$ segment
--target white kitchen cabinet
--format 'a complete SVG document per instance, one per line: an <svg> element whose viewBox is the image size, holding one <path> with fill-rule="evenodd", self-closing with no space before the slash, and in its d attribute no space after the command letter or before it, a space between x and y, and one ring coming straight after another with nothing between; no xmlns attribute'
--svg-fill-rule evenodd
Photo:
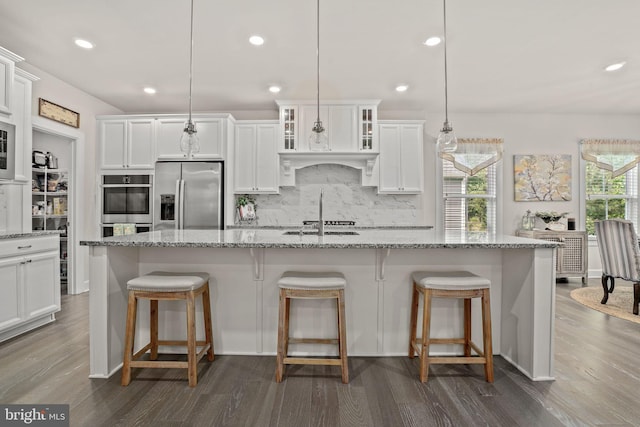
<svg viewBox="0 0 640 427"><path fill-rule="evenodd" d="M0 48L0 114L7 116L11 116L13 112L14 81L15 69L15 63L23 60L24 59L10 51L1 47Z"/></svg>
<svg viewBox="0 0 640 427"><path fill-rule="evenodd" d="M379 194L415 194L423 192L423 121L397 122L379 122L380 168L380 175Z"/></svg>
<svg viewBox="0 0 640 427"><path fill-rule="evenodd" d="M230 115L225 114L223 115L193 115L191 120L195 123L200 146L200 151L194 154L194 158L216 158L223 159L225 151L227 129ZM182 136L185 124L188 120L188 116L184 115L178 116L157 118L157 128L156 155L158 159L182 157L187 156L180 148L180 140Z"/></svg>
<svg viewBox="0 0 640 427"><path fill-rule="evenodd" d="M15 142L16 140L15 161L15 181L20 182L29 182L31 178L32 150L32 82L38 80L39 78L16 67L13 90L14 94L13 99L13 121L16 127Z"/></svg>
<svg viewBox="0 0 640 427"><path fill-rule="evenodd" d="M352 101L323 101L318 109L317 103L309 101L277 101L280 109L280 129L282 134L279 146L280 152L309 152L309 139L314 125L319 115L323 125L326 129L330 151L341 153L354 153L366 151L370 152L377 151L377 137L376 133L377 109L378 100L368 100L362 101L354 100Z"/></svg>
<svg viewBox="0 0 640 427"><path fill-rule="evenodd" d="M116 119L98 120L100 140L100 169L152 169L154 165L155 120L151 118L139 118L137 119Z"/></svg>
<svg viewBox="0 0 640 427"><path fill-rule="evenodd" d="M275 122L249 122L236 124L235 130L234 153L234 193L278 193L279 189L278 182L279 170L277 149L279 124Z"/></svg>
<svg viewBox="0 0 640 427"><path fill-rule="evenodd" d="M55 313L60 310L60 293L59 256L58 247L60 238L56 235L48 235L4 240L0 242L0 274L3 279L0 285L0 342L55 320Z"/></svg>
<svg viewBox="0 0 640 427"><path fill-rule="evenodd" d="M357 115L357 105L324 105L320 107L320 118L327 133L329 147L330 151L341 152L352 152L357 151L357 134L358 130ZM300 151L308 151L308 143L314 124L317 120L318 114L318 110L317 106L306 105L301 107L302 133Z"/></svg>

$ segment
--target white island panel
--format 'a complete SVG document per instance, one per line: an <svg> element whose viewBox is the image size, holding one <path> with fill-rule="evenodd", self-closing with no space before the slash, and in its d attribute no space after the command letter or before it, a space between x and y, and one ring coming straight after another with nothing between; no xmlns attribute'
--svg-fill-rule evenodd
<svg viewBox="0 0 640 427"><path fill-rule="evenodd" d="M315 271L332 270L342 272L347 278L346 303L348 351L350 356L406 356L408 350L411 285L410 272L423 269L466 269L490 279L494 352L501 355L533 380L553 379L553 329L555 274L553 259L555 244L508 236L472 242L440 239L427 232L399 231L384 233L361 231L359 236L350 237L336 236L282 236L282 230L235 232L158 232L112 238L82 243L91 247L91 377L108 377L120 368L126 313L126 283L129 279L155 270L184 271L203 271L212 275L211 292L215 350L217 354L251 354L274 355L276 351L278 297L277 280L285 270ZM335 304L331 301L295 300L292 306L292 336L330 337L335 333ZM461 301L437 299L434 303L432 336L462 335ZM177 339L186 333L184 307L177 302L160 302L161 333L164 338ZM140 311L136 346L146 343L148 331L148 305L142 304ZM291 351L300 354L335 354L335 348L291 346ZM480 303L473 301L473 338L481 343ZM455 346L437 346L433 350L444 355L459 351ZM196 318L200 337L203 329L201 315Z"/></svg>

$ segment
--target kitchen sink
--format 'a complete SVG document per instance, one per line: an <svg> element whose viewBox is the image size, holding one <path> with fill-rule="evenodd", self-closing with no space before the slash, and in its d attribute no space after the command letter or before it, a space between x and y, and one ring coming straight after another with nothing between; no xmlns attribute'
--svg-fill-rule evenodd
<svg viewBox="0 0 640 427"><path fill-rule="evenodd" d="M285 235L318 235L318 231L316 230L312 230L314 231L303 231L302 233L299 231L287 231L282 234ZM354 231L325 231L324 234L327 235L359 235L359 233Z"/></svg>

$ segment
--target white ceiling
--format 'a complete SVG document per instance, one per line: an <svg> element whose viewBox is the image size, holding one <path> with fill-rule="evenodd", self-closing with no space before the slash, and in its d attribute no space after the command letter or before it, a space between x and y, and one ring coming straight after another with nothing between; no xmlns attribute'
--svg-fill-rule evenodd
<svg viewBox="0 0 640 427"><path fill-rule="evenodd" d="M447 0L448 27L449 112L455 122L455 112L512 112L640 114L640 0ZM26 58L26 62L128 113L188 111L189 0L0 0L0 45ZM193 111L276 110L275 99L316 99L316 4L314 0L247 0L215 1L195 0ZM432 49L421 44L430 35L443 35L442 0L320 0L320 99L381 99L379 111L409 111L444 114L444 68L442 44ZM75 37L87 38L97 45L92 51L81 50L72 43ZM627 66L617 73L604 73L603 66L625 59ZM261 48L250 45L247 37L256 33L265 37L266 43ZM269 84L282 84L283 91L276 95L267 92ZM158 93L150 97L141 91L146 84L157 88ZM409 90L401 94L393 90L398 83L409 84Z"/></svg>

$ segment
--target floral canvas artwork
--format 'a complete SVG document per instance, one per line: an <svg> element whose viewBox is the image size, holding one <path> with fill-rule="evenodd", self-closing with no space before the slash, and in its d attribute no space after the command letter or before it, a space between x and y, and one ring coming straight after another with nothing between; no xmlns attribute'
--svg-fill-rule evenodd
<svg viewBox="0 0 640 427"><path fill-rule="evenodd" d="M571 155L514 155L515 195L515 201L567 201L571 200Z"/></svg>

